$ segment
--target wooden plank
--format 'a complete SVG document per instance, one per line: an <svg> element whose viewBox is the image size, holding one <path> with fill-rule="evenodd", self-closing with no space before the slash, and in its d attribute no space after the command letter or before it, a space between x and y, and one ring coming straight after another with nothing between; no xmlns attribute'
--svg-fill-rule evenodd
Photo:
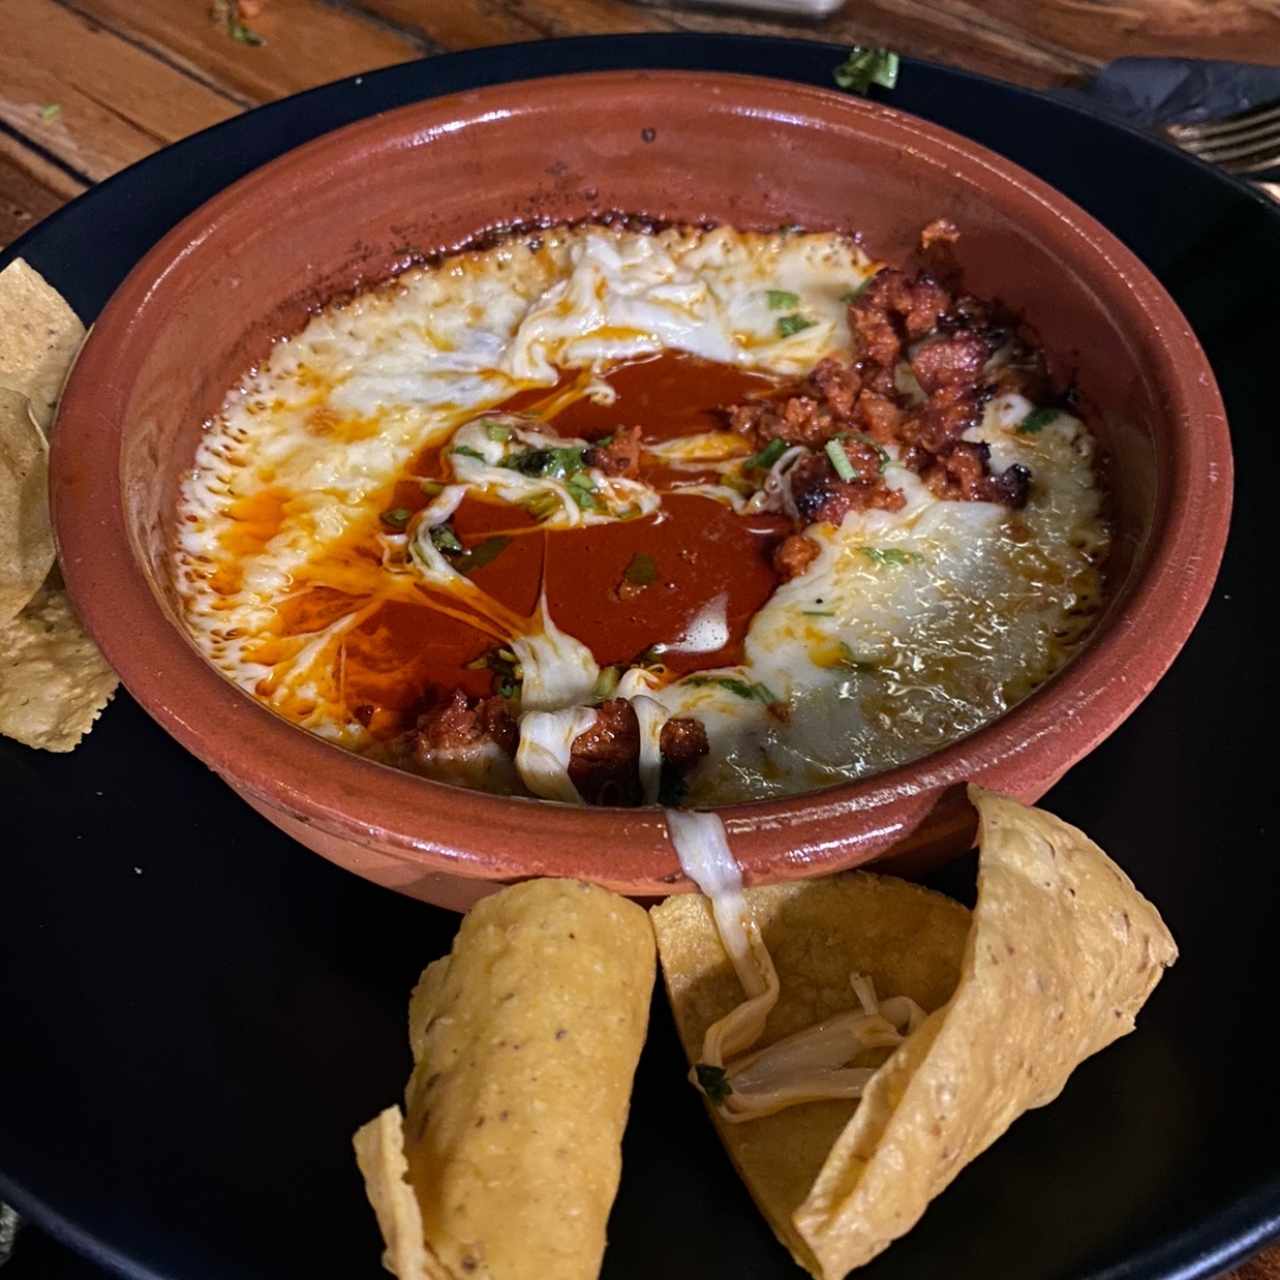
<svg viewBox="0 0 1280 1280"><path fill-rule="evenodd" d="M1275 0L1041 0L1033 5L1021 0L992 0L983 8L1030 39L1062 44L1083 55L1105 60L1128 56L1193 57L1280 65L1280 7Z"/></svg>
<svg viewBox="0 0 1280 1280"><path fill-rule="evenodd" d="M674 25L670 17L661 11L622 0L496 0L501 7L550 37L561 37L588 34L596 35L651 31L670 31Z"/></svg>
<svg viewBox="0 0 1280 1280"><path fill-rule="evenodd" d="M4 0L5 37L0 46L0 119L83 175L96 181L164 145L236 113L240 108L221 95L52 0Z"/></svg>
<svg viewBox="0 0 1280 1280"><path fill-rule="evenodd" d="M84 190L86 186L49 162L18 139L0 131L0 248L4 247L63 204Z"/></svg>
<svg viewBox="0 0 1280 1280"><path fill-rule="evenodd" d="M678 8L656 10L682 29L712 32L732 31L888 47L906 55L953 65L960 61L966 68L1031 87L1046 87L1079 79L1096 68L1096 60L1080 56L1063 47L1019 32L1007 23L990 17L984 8L954 0L944 5L922 0L860 0L857 5L818 23L764 21L733 14ZM956 57L957 49L964 48L963 60Z"/></svg>
<svg viewBox="0 0 1280 1280"><path fill-rule="evenodd" d="M282 97L338 78L413 59L436 49L424 36L395 30L355 5L336 6L316 0L272 0L248 25L267 42L258 48L237 41L210 19L210 4L199 0L59 0L79 13L91 16L149 50L184 67L196 67L205 80L222 91L256 103ZM424 5L456 4L457 0L422 0Z"/></svg>
<svg viewBox="0 0 1280 1280"><path fill-rule="evenodd" d="M361 7L409 31L419 33L448 51L543 38L546 33L500 0L466 0L462 3L452 3L445 0L362 0Z"/></svg>

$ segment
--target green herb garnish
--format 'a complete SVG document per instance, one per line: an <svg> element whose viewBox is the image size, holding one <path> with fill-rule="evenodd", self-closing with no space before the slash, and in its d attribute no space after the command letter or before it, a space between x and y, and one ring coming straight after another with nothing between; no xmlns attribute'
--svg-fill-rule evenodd
<svg viewBox="0 0 1280 1280"><path fill-rule="evenodd" d="M824 450L839 478L846 483L855 481L860 478L860 473L850 460L843 446L842 437L836 437L827 442Z"/></svg>
<svg viewBox="0 0 1280 1280"><path fill-rule="evenodd" d="M797 313L778 318L777 330L780 337L786 338L815 325L816 321Z"/></svg>
<svg viewBox="0 0 1280 1280"><path fill-rule="evenodd" d="M535 478L546 478L563 480L584 468L584 447L555 447L528 450L508 460L504 465L525 475Z"/></svg>
<svg viewBox="0 0 1280 1280"><path fill-rule="evenodd" d="M1039 407L1031 410L1018 424L1015 430L1019 434L1036 434L1059 416L1058 411L1051 408Z"/></svg>
<svg viewBox="0 0 1280 1280"><path fill-rule="evenodd" d="M543 491L532 495L520 503L537 521L542 521L548 518L558 510L561 504L561 500L557 494L549 491Z"/></svg>
<svg viewBox="0 0 1280 1280"><path fill-rule="evenodd" d="M592 691L592 701L602 701L612 697L620 681L620 672L618 667L614 666L602 668L599 673Z"/></svg>
<svg viewBox="0 0 1280 1280"><path fill-rule="evenodd" d="M711 1103L718 1106L724 1103L733 1091L726 1072L724 1068L698 1062L695 1066L695 1075L700 1089Z"/></svg>
<svg viewBox="0 0 1280 1280"><path fill-rule="evenodd" d="M492 420L487 420L484 424L486 434L489 440L499 443L506 443L512 438L513 432L511 426Z"/></svg>
<svg viewBox="0 0 1280 1280"><path fill-rule="evenodd" d="M56 102L52 102L42 106L39 113L41 120L47 123L56 120L61 113L61 104Z"/></svg>
<svg viewBox="0 0 1280 1280"><path fill-rule="evenodd" d="M693 675L684 678L683 684L696 687L718 686L746 700L755 700L767 705L777 702L777 698L768 687L761 683L751 683L732 677L716 677Z"/></svg>
<svg viewBox="0 0 1280 1280"><path fill-rule="evenodd" d="M444 485L438 481L425 479L420 481L420 486L424 494L430 497L434 497L443 492Z"/></svg>
<svg viewBox="0 0 1280 1280"><path fill-rule="evenodd" d="M586 510L598 510L598 504L594 494L595 485L589 474L583 470L570 476L566 482L566 486L571 496L580 508Z"/></svg>
<svg viewBox="0 0 1280 1280"><path fill-rule="evenodd" d="M887 466L892 460L890 454L876 441L871 437L863 433L851 432L846 434L846 438L855 440L870 447L876 452L879 462L880 471L883 472Z"/></svg>
<svg viewBox="0 0 1280 1280"><path fill-rule="evenodd" d="M465 552L456 562L456 566L460 571L468 576L478 569L492 562L511 542L511 537L498 535L485 539Z"/></svg>
<svg viewBox="0 0 1280 1280"><path fill-rule="evenodd" d="M770 289L766 294L768 308L772 310L779 310L796 307L799 303L799 297L796 293L782 290Z"/></svg>
<svg viewBox="0 0 1280 1280"><path fill-rule="evenodd" d="M876 565L895 565L902 566L922 562L924 557L918 553L898 548L881 548L863 545L855 549Z"/></svg>
<svg viewBox="0 0 1280 1280"><path fill-rule="evenodd" d="M774 437L761 451L745 460L743 467L748 470L767 470L780 458L787 448L786 442L778 437Z"/></svg>
<svg viewBox="0 0 1280 1280"><path fill-rule="evenodd" d="M464 551L463 545L454 532L451 526L446 522L431 528L430 533L431 541L437 549L443 552L460 553Z"/></svg>
<svg viewBox="0 0 1280 1280"><path fill-rule="evenodd" d="M485 463L487 460L483 454L477 450L466 445L456 445L451 448L451 453L478 460Z"/></svg>
<svg viewBox="0 0 1280 1280"><path fill-rule="evenodd" d="M252 47L260 47L266 44L265 38L242 22L238 20L232 20L228 26L228 33L234 40Z"/></svg>
<svg viewBox="0 0 1280 1280"><path fill-rule="evenodd" d="M380 512L380 521L389 528L398 531L403 531L411 517L412 513L409 509L402 507L396 507Z"/></svg>
<svg viewBox="0 0 1280 1280"><path fill-rule="evenodd" d="M835 617L834 611L824 610L802 610L802 616L819 617Z"/></svg>
<svg viewBox="0 0 1280 1280"><path fill-rule="evenodd" d="M638 587L645 587L656 581L658 575L655 561L651 556L645 553L635 553L624 572L624 577L627 582Z"/></svg>
<svg viewBox="0 0 1280 1280"><path fill-rule="evenodd" d="M895 87L899 70L899 55L891 50L853 45L845 61L833 70L833 78L838 87L864 96L873 83L889 90Z"/></svg>
<svg viewBox="0 0 1280 1280"><path fill-rule="evenodd" d="M867 289L875 278L875 272L852 289L847 291L841 295L841 301L850 304L857 300Z"/></svg>

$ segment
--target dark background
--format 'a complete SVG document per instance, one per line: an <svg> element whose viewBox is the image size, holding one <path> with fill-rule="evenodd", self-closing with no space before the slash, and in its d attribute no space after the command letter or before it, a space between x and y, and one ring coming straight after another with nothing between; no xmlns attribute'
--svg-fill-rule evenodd
<svg viewBox="0 0 1280 1280"><path fill-rule="evenodd" d="M375 1227L350 1156L349 1133L400 1093L408 1069L404 1000L423 963L447 950L455 919L357 880L286 840L155 727L122 692L84 745L69 757L34 753L0 739L3 860L0 870L0 1193L78 1247L130 1275L179 1279L380 1274ZM1168 149L1070 108L962 73L908 61L888 101L994 147L1073 196L1146 260L1188 314L1217 371L1232 422L1239 480L1232 542L1206 617L1171 672L1131 720L1055 788L1044 804L1091 832L1160 907L1184 953L1144 1011L1139 1032L1081 1067L1057 1104L1026 1116L931 1208L920 1227L862 1273L870 1280L948 1272L952 1277L1192 1277L1220 1270L1280 1225L1280 1168L1274 1154L1280 1107L1262 1037L1273 998L1277 912L1273 754L1274 643L1267 596L1274 577L1275 362L1280 217L1260 199ZM689 36L592 39L486 50L389 69L265 108L184 142L99 187L15 246L91 319L135 259L169 226L233 178L301 140L381 108L477 83L606 66L696 66L782 75L826 86L841 50L807 43ZM639 1071L605 1278L795 1276L727 1165L695 1095L680 1084L682 1061L666 1009L659 1003ZM5 1279L57 1275L57 1253L31 1232ZM948 873L960 888L972 862Z"/></svg>

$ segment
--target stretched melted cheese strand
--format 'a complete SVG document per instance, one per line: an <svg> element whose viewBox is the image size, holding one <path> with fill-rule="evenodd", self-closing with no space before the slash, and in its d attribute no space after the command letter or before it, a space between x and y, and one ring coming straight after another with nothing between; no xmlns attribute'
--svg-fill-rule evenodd
<svg viewBox="0 0 1280 1280"><path fill-rule="evenodd" d="M666 809L665 813L668 829L682 869L711 902L717 929L748 999L706 1030L701 1063L720 1069L728 1058L751 1047L763 1031L768 1014L776 1004L780 987L772 960L743 897L740 869L730 850L723 822L715 814Z"/></svg>
<svg viewBox="0 0 1280 1280"><path fill-rule="evenodd" d="M572 742L595 723L598 712L593 708L577 706L557 711L535 711L524 716L520 723L520 735L515 764L521 779L530 792L540 797L580 806L583 802L568 773Z"/></svg>
<svg viewBox="0 0 1280 1280"><path fill-rule="evenodd" d="M538 630L511 637L511 646L522 668L521 705L527 711L543 711L571 707L589 700L600 673L598 665L586 645L558 628L551 617L544 588L539 605Z"/></svg>
<svg viewBox="0 0 1280 1280"><path fill-rule="evenodd" d="M650 805L658 803L661 778L661 732L670 714L662 704L643 694L636 694L629 699L638 721L640 742L638 768L644 803Z"/></svg>
<svg viewBox="0 0 1280 1280"><path fill-rule="evenodd" d="M688 1076L702 1090L700 1067L717 1073L725 1094L714 1103L722 1119L735 1123L763 1117L802 1103L826 1099L858 1099L876 1070L845 1066L866 1049L895 1047L925 1018L922 1009L904 996L880 1002L869 977L855 973L850 979L862 1010L840 1014L730 1063L735 1054L743 1054L759 1039L780 992L773 962L743 896L740 869L729 848L724 823L714 814L666 809L667 826L683 870L710 900L717 931L748 998L706 1030L700 1059Z"/></svg>

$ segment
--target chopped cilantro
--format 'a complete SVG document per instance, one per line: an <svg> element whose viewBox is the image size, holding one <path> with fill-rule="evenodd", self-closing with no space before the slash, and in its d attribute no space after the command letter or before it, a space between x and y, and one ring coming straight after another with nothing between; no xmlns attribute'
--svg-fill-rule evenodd
<svg viewBox="0 0 1280 1280"><path fill-rule="evenodd" d="M766 294L768 308L772 310L792 309L799 305L799 296L793 292L775 289L769 289Z"/></svg>
<svg viewBox="0 0 1280 1280"><path fill-rule="evenodd" d="M511 542L511 537L497 535L485 539L468 550L455 562L458 569L468 576L476 570L492 562Z"/></svg>
<svg viewBox="0 0 1280 1280"><path fill-rule="evenodd" d="M687 685L697 687L718 686L746 700L755 700L767 705L777 702L777 698L768 687L761 683L752 683L732 677L718 677L690 675L682 682Z"/></svg>
<svg viewBox="0 0 1280 1280"><path fill-rule="evenodd" d="M252 47L260 47L265 45L266 41L264 37L237 19L233 19L228 25L228 33L236 41Z"/></svg>
<svg viewBox="0 0 1280 1280"><path fill-rule="evenodd" d="M780 458L787 448L786 442L776 436L758 453L746 459L743 465L746 470L767 470Z"/></svg>
<svg viewBox="0 0 1280 1280"><path fill-rule="evenodd" d="M60 104L56 102L51 102L42 106L39 113L41 120L47 123L51 122L57 119L60 114L62 109Z"/></svg>
<svg viewBox="0 0 1280 1280"><path fill-rule="evenodd" d="M620 680L619 668L615 666L609 666L600 670L592 691L592 701L601 701L611 698L616 690Z"/></svg>
<svg viewBox="0 0 1280 1280"><path fill-rule="evenodd" d="M840 479L847 483L860 479L860 473L854 466L847 455L840 437L836 437L828 441L825 446L825 452Z"/></svg>
<svg viewBox="0 0 1280 1280"><path fill-rule="evenodd" d="M580 447L553 447L528 450L508 460L504 465L530 477L563 480L584 468L584 449Z"/></svg>
<svg viewBox="0 0 1280 1280"><path fill-rule="evenodd" d="M1018 424L1015 431L1019 434L1036 434L1059 416L1058 411L1052 408L1039 407L1032 409Z"/></svg>
<svg viewBox="0 0 1280 1280"><path fill-rule="evenodd" d="M586 510L598 510L598 504L594 494L595 485L589 474L584 471L579 471L570 476L566 482L566 486L571 496L578 506Z"/></svg>
<svg viewBox="0 0 1280 1280"><path fill-rule="evenodd" d="M454 532L448 522L434 526L430 531L430 538L435 547L441 551L453 553L460 553L464 551L463 545Z"/></svg>
<svg viewBox="0 0 1280 1280"><path fill-rule="evenodd" d="M698 1062L695 1066L695 1075L700 1089L712 1104L718 1106L724 1103L733 1091L726 1072L724 1068Z"/></svg>
<svg viewBox="0 0 1280 1280"><path fill-rule="evenodd" d="M838 87L864 96L872 84L891 89L895 87L899 70L899 55L888 49L853 45L845 61L833 70L833 78Z"/></svg>
<svg viewBox="0 0 1280 1280"><path fill-rule="evenodd" d="M875 272L852 289L847 291L841 295L841 301L850 304L857 300L867 289L875 277Z"/></svg>
<svg viewBox="0 0 1280 1280"><path fill-rule="evenodd" d="M380 521L389 528L398 531L404 530L411 517L412 513L409 509L402 507L396 507L383 511L380 515Z"/></svg>
<svg viewBox="0 0 1280 1280"><path fill-rule="evenodd" d="M543 491L534 494L527 498L521 504L536 520L541 521L547 519L560 508L560 498L555 492Z"/></svg>
<svg viewBox="0 0 1280 1280"><path fill-rule="evenodd" d="M780 337L785 338L800 332L814 325L815 321L797 313L781 317L777 320L777 330Z"/></svg>
<svg viewBox="0 0 1280 1280"><path fill-rule="evenodd" d="M846 434L846 438L853 439L870 447L876 452L879 462L880 471L883 472L892 459L888 452L877 442L871 437L863 433L851 432Z"/></svg>
<svg viewBox="0 0 1280 1280"><path fill-rule="evenodd" d="M482 462L487 461L484 455L480 452L466 445L456 445L451 448L451 453L478 460Z"/></svg>
<svg viewBox="0 0 1280 1280"><path fill-rule="evenodd" d="M895 565L902 566L923 561L924 557L917 552L896 548L881 548L863 545L855 549L874 564L879 565Z"/></svg>
<svg viewBox="0 0 1280 1280"><path fill-rule="evenodd" d="M645 587L657 580L657 569L654 559L646 553L635 553L624 572L624 577L627 582L637 587Z"/></svg>
<svg viewBox="0 0 1280 1280"><path fill-rule="evenodd" d="M488 419L484 424L486 434L489 440L498 443L507 443L512 437L513 432L511 427L503 423Z"/></svg>

